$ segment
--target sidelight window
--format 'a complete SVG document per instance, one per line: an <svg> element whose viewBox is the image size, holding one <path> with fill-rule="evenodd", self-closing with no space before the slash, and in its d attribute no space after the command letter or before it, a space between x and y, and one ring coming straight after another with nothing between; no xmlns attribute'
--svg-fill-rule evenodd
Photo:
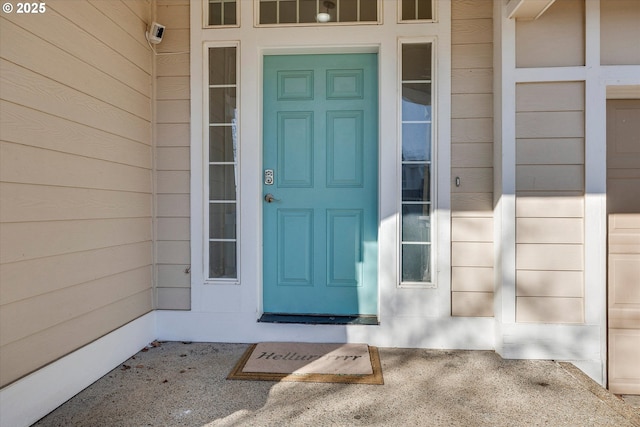
<svg viewBox="0 0 640 427"><path fill-rule="evenodd" d="M236 280L238 276L238 177L238 120L237 47L212 47L208 49L208 191L207 215L208 221L208 279L213 280Z"/></svg>
<svg viewBox="0 0 640 427"><path fill-rule="evenodd" d="M400 104L401 126L400 132L401 138L401 221L400 226L401 280L402 284L410 285L432 283L433 259L432 241L434 188L433 183L434 170L433 166L432 89L432 43L406 43L401 45L401 100Z"/></svg>

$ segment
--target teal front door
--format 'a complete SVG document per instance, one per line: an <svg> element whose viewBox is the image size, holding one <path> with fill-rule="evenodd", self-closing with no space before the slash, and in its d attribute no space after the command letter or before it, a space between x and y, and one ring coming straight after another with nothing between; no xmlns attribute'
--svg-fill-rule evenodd
<svg viewBox="0 0 640 427"><path fill-rule="evenodd" d="M263 125L263 305L264 313L347 315L377 315L377 295L378 155L377 54L332 54L315 55L264 56Z"/></svg>

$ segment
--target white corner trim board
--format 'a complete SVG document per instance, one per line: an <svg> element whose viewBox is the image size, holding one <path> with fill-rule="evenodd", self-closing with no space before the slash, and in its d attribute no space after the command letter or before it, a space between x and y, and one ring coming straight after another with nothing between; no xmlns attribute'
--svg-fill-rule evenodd
<svg viewBox="0 0 640 427"><path fill-rule="evenodd" d="M14 427L29 426L93 383L155 339L155 320L156 312L150 312L101 338L9 385L0 390L0 427Z"/></svg>

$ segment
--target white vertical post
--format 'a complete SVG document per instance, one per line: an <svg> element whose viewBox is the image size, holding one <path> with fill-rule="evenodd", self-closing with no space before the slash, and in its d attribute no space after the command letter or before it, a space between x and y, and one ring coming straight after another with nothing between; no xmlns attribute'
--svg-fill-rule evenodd
<svg viewBox="0 0 640 427"><path fill-rule="evenodd" d="M203 192L193 190L202 188L203 166L202 162L203 154L203 97L202 93L203 81L203 64L202 41L203 13L202 7L191 7L190 12L190 92L191 104L190 145L191 157L190 161L191 179L190 185L191 239L190 243L191 263L191 311L202 311L202 285L205 278L203 252L204 247L203 228L204 221L203 214Z"/></svg>
<svg viewBox="0 0 640 427"><path fill-rule="evenodd" d="M495 102L494 129L494 179L496 183L494 188L495 208L495 243L496 275L494 314L496 321L496 350L500 355L503 350L503 340L502 325L515 323L515 308L516 298L515 281L516 259L515 222L515 153L515 141L516 137L515 116L515 21L508 18L506 8L503 2L494 2L494 19L498 20L494 40L494 87L496 91L494 95Z"/></svg>
<svg viewBox="0 0 640 427"><path fill-rule="evenodd" d="M452 58L451 49L451 2L447 1L438 3L438 18L441 28L438 45L438 54L436 79L438 79L436 105L438 105L437 128L438 135L437 164L444 166L437 168L437 222L438 226L437 245L437 262L438 304L440 311L440 316L449 316L451 312L451 175L450 167L451 163L451 63Z"/></svg>
<svg viewBox="0 0 640 427"><path fill-rule="evenodd" d="M602 383L606 385L607 335L607 286L606 269L607 245L606 190L607 167L606 160L606 87L600 77L600 0L586 1L585 44L586 75L585 88L585 239L584 297L585 323L600 325L600 332L602 372Z"/></svg>

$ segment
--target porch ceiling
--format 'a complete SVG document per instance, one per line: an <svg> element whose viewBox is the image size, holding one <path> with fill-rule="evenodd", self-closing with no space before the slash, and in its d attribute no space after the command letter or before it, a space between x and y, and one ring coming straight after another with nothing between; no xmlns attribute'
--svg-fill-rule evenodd
<svg viewBox="0 0 640 427"><path fill-rule="evenodd" d="M507 4L507 10L509 18L512 18L522 20L534 20L540 17L556 0L509 0Z"/></svg>

